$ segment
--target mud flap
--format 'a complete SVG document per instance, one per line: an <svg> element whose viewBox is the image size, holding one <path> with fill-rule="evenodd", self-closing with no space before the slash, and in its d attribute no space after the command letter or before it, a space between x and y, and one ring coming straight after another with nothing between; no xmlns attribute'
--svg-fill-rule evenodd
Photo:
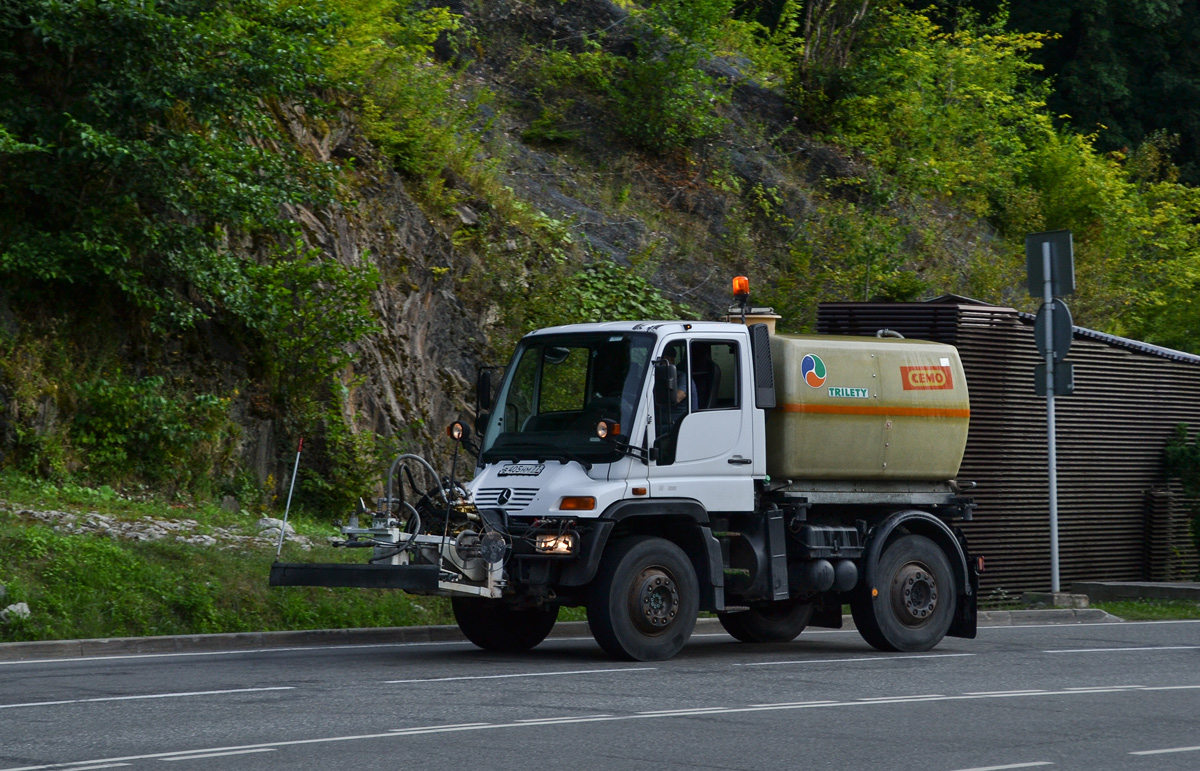
<svg viewBox="0 0 1200 771"><path fill-rule="evenodd" d="M966 561L970 591L969 597L959 596L955 615L947 632L948 636L974 639L977 634L977 603L979 584L979 576L977 560L968 557ZM960 537L960 547L967 556L965 545Z"/></svg>

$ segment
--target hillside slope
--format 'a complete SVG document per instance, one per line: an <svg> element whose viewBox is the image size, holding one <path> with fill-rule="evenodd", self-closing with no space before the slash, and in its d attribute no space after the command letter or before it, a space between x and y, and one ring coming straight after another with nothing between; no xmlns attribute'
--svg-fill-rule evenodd
<svg viewBox="0 0 1200 771"><path fill-rule="evenodd" d="M677 315L713 319L727 307L729 277L750 275L756 302L777 307L785 331L806 331L821 300L922 299L951 291L1027 308L1019 237L1030 230L1074 226L1083 249L1076 321L1124 333L1118 307L1134 304L1138 263L1119 262L1143 242L1171 254L1194 255L1195 228L1134 228L1118 242L1115 212L1142 205L1145 222L1185 223L1200 206L1193 192L1139 180L1013 107L1040 109L1021 79L1021 42L941 37L913 16L879 12L869 35L858 18L838 21L862 41L858 64L843 66L824 93L796 73L797 42L729 18L731 2L634 4L602 0L456 0L444 6L340 0L344 38L311 51L308 80L268 94L250 80L241 95L245 118L217 136L220 152L247 139L258 155L216 180L256 180L275 153L283 169L275 223L220 209L204 217L175 204L172 184L162 185L171 226L194 236L213 261L151 289L137 283L156 268L188 261L148 240L139 272L113 274L100 255L86 280L41 271L15 213L0 220L0 435L5 465L34 475L153 487L172 493L233 496L248 507L277 505L299 437L307 437L300 500L330 516L372 488L384 458L400 449L443 455L442 426L472 412L474 377L480 364L501 364L515 339L532 327L577 320ZM186 140L227 119L199 88L190 103L137 102L149 117L111 130L133 132L141 149L173 131ZM26 110L0 105L0 166L38 178L35 121L51 97L29 86ZM64 47L32 40L15 14L8 21L14 55L0 59L9 80L23 86L60 72ZM934 105L897 102L924 73L891 59L899 34L919 53L946 56L931 84L912 86ZM1044 176L1051 162L1092 185L1068 200ZM108 18L97 15L68 26L80 51L101 50L108 42L78 37ZM163 324L164 297L173 297L196 317L184 325ZM81 175L86 190L118 185L113 165ZM999 95L953 92L964 77L986 81ZM13 184L4 190L7 210L16 213L30 191ZM259 27L290 40L266 1ZM192 189L195 163L175 168L179 189ZM67 211L45 227L68 232L78 216ZM328 173L337 193L300 184ZM97 83L116 65L95 54ZM373 24L391 30L392 48L378 44ZM222 26L223 46L243 44ZM120 216L140 206L135 189ZM244 56L257 57L262 47L249 41ZM78 147L107 149L84 135ZM394 5L400 22L377 11ZM20 0L34 14L42 0Z"/></svg>

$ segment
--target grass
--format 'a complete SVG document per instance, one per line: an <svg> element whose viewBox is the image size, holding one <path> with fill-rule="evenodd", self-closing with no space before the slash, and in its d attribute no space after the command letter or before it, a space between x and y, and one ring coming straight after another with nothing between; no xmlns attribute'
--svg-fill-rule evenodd
<svg viewBox="0 0 1200 771"><path fill-rule="evenodd" d="M1135 600L1091 603L1091 606L1128 621L1173 620L1200 619L1200 601L1188 600L1143 599Z"/></svg>
<svg viewBox="0 0 1200 771"><path fill-rule="evenodd" d="M442 624L453 623L448 601L442 598L413 596L394 590L336 589L309 587L268 587L267 579L274 548L223 549L166 540L140 542L117 540L98 534L68 534L0 509L0 608L24 601L32 614L0 625L0 642L182 634ZM120 520L195 518L202 526L238 529L250 536L259 514L228 512L213 504L161 501L145 496L126 496L107 488L92 489L69 485L56 486L0 474L0 497L17 507L85 512L95 511ZM307 552L290 543L284 547L284 560L324 562L358 561L362 556L320 545ZM316 539L336 532L328 525L302 515L294 519L298 531Z"/></svg>

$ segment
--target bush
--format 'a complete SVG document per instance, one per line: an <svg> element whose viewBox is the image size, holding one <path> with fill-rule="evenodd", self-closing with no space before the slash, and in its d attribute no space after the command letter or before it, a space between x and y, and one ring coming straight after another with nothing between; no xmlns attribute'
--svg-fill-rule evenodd
<svg viewBox="0 0 1200 771"><path fill-rule="evenodd" d="M133 478L155 484L187 489L206 486L223 471L229 450L228 441L233 430L228 415L229 400L209 394L187 396L171 393L162 377L131 379L118 372L109 378L99 378L76 387L77 409L74 416L73 439L83 464L84 477L111 482Z"/></svg>
<svg viewBox="0 0 1200 771"><path fill-rule="evenodd" d="M536 93L551 103L542 105L542 115L530 138L539 140L552 135L557 141L570 137L569 131L547 121L564 113L569 100L554 94L574 86L604 98L618 119L617 130L637 143L644 150L662 154L689 147L695 141L717 134L726 123L717 109L730 101L724 84L701 70L704 59L714 55L727 25L736 24L731 18L732 0L663 0L643 8L631 7L628 25L633 55L606 50L597 39L585 40L583 52L553 50L543 51L536 79Z"/></svg>

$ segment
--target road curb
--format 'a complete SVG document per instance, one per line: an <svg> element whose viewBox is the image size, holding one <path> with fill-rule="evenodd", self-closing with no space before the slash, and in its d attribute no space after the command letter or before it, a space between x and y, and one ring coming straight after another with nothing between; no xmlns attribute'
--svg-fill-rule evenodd
<svg viewBox="0 0 1200 771"><path fill-rule="evenodd" d="M152 655L337 645L410 644L466 641L456 626L398 627L210 634L0 643L0 661L18 661L128 655ZM979 611L979 626L1016 626L1040 624L1072 624L1110 622L1122 620L1097 609L1049 609L1045 610ZM555 638L591 636L586 621L556 623L549 636ZM723 632L717 618L702 618L697 620L696 633L710 634ZM854 629L852 617L843 616L843 629Z"/></svg>
<svg viewBox="0 0 1200 771"><path fill-rule="evenodd" d="M1120 622L1122 619L1097 608L1047 608L1049 609L994 611L982 611L978 613L980 626L1018 626L1042 624L1070 624Z"/></svg>

